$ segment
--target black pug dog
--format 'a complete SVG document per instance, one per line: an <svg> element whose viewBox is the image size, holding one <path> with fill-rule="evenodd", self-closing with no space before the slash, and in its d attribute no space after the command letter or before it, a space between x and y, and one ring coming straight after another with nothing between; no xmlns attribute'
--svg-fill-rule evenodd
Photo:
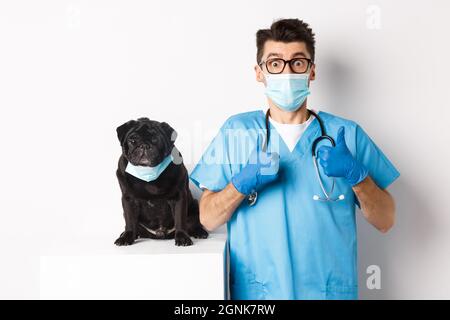
<svg viewBox="0 0 450 320"><path fill-rule="evenodd" d="M125 221L125 230L115 242L117 246L130 245L138 238L167 239L175 239L176 246L188 246L193 244L190 236L197 238L207 238L208 234L203 228L199 220L199 209L197 200L193 198L189 187L188 174L181 157L174 145L176 134L175 130L166 123L151 120L147 118L140 118L136 120L131 120L118 127L117 132L118 138L122 147L122 154L119 160L116 173L122 193L122 203ZM160 163L170 154L175 158L160 175L156 180L147 182L136 177L125 171L129 161L133 165L154 167Z"/></svg>

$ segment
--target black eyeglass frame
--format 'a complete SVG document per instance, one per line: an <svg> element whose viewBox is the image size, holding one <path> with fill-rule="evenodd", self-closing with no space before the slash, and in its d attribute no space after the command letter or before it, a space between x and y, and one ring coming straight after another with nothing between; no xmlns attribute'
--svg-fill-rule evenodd
<svg viewBox="0 0 450 320"><path fill-rule="evenodd" d="M284 70L287 64L289 63L290 68L293 73L298 74L302 74L307 73L310 68L314 63L311 59L302 57L300 58L294 58L289 60L285 60L281 58L275 58L269 59L265 61L261 61L258 65L260 66L264 64L268 73L272 74L281 74ZM283 61L284 64L282 70L279 72L273 73L275 72L270 72L267 66L268 61L269 62L273 61L275 60L279 60ZM295 72L292 66L293 61L297 61L298 60L305 60L308 62L308 66L304 72Z"/></svg>

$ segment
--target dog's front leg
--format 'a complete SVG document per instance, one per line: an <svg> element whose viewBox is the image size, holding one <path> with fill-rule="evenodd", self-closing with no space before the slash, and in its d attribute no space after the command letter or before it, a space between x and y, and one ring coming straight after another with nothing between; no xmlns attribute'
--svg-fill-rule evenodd
<svg viewBox="0 0 450 320"><path fill-rule="evenodd" d="M186 191L181 191L178 198L176 199L169 200L169 205L171 209L174 216L175 228L175 244L178 246L189 246L193 244L193 243L186 230L187 224L187 216L188 210L187 195Z"/></svg>
<svg viewBox="0 0 450 320"><path fill-rule="evenodd" d="M137 225L139 213L139 206L137 202L129 196L123 195L122 198L122 205L124 213L125 223L125 230L115 242L116 245L120 246L129 245L133 244L137 236Z"/></svg>

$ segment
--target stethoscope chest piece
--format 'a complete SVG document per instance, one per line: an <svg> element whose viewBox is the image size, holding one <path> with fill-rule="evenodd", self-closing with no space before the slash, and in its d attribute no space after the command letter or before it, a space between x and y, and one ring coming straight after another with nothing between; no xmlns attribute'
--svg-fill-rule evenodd
<svg viewBox="0 0 450 320"><path fill-rule="evenodd" d="M253 206L256 203L258 195L256 191L251 192L247 199L247 202L249 206Z"/></svg>

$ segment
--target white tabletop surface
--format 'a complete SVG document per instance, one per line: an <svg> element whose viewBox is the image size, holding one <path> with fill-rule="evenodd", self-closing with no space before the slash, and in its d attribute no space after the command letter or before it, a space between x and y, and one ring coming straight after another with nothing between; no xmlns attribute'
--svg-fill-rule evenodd
<svg viewBox="0 0 450 320"><path fill-rule="evenodd" d="M184 247L175 245L174 239L166 240L144 239L139 239L132 245L119 247L114 244L115 240L120 234L101 234L93 236L86 236L78 238L73 238L55 239L41 246L40 251L40 256L51 255L138 255L163 254L210 254L214 253L223 254L227 236L226 233L226 228L223 227L211 233L207 239L196 239L192 237L193 245Z"/></svg>

